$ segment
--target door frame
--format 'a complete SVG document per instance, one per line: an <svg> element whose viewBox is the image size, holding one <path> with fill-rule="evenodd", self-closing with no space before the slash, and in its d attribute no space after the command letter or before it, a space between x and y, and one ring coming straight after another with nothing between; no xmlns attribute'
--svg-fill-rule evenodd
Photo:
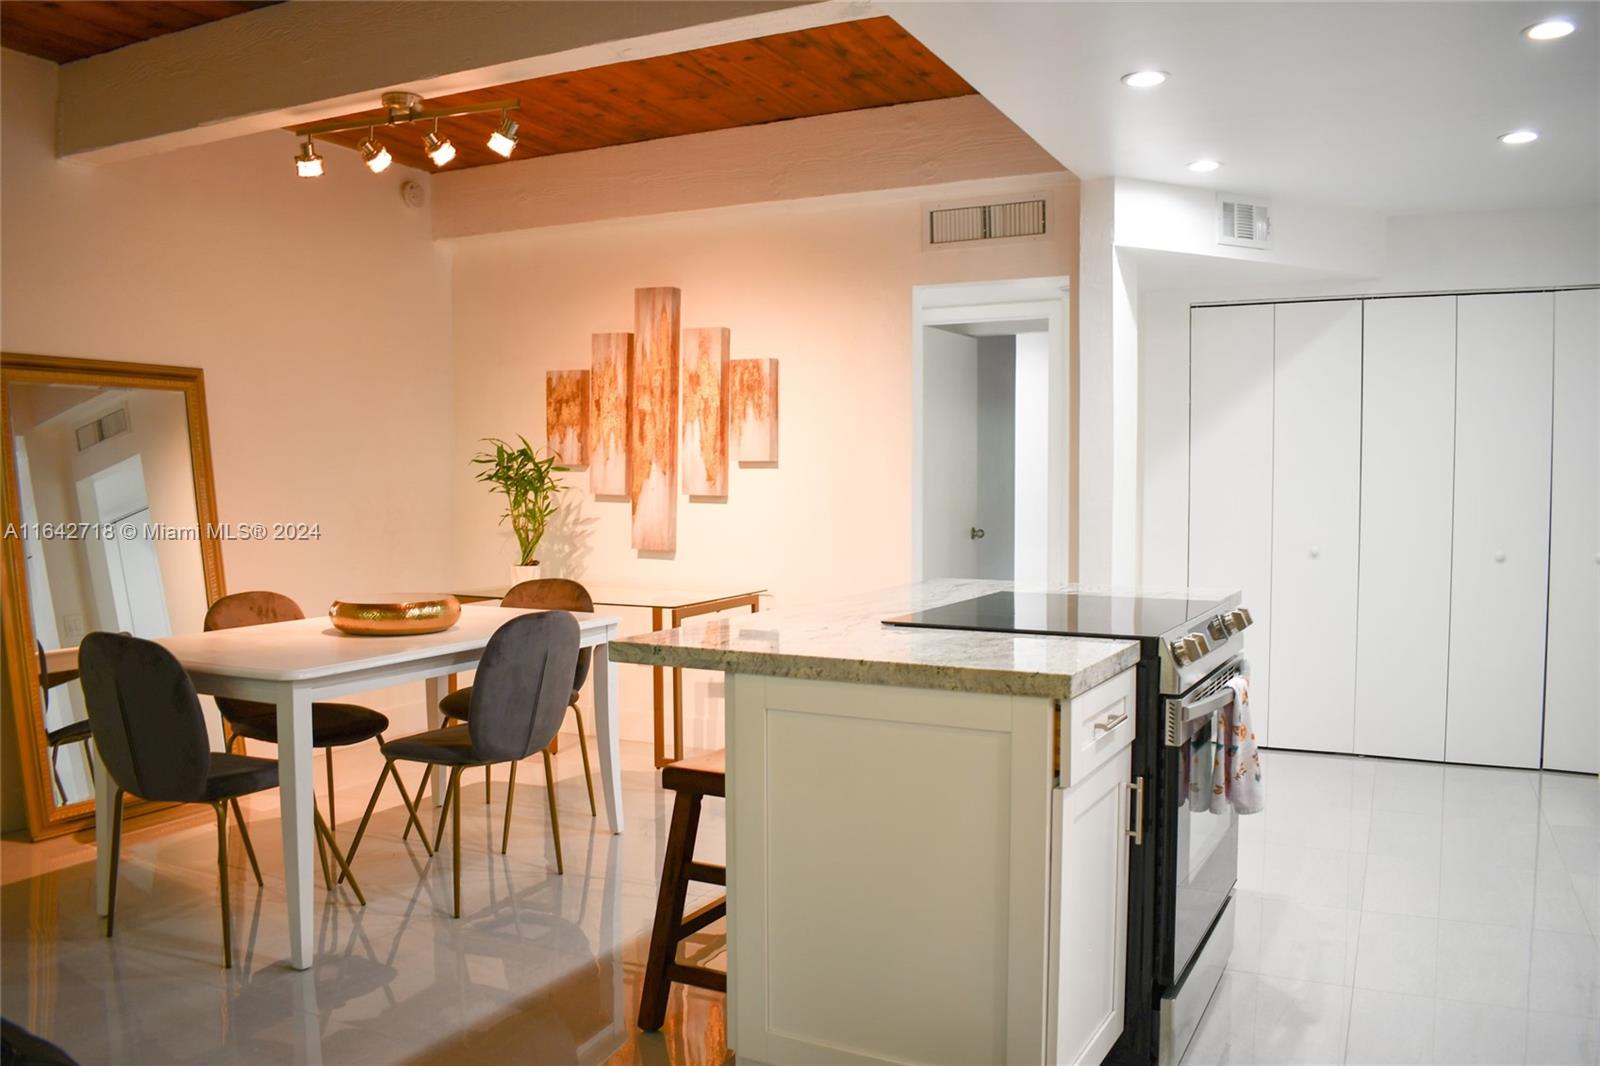
<svg viewBox="0 0 1600 1066"><path fill-rule="evenodd" d="M1072 443L1071 420L1070 279L1064 275L988 282L913 286L912 295L913 470L911 532L913 580L925 579L923 531L924 507L924 328L932 326L1046 319L1049 350L1047 543L1046 582L1051 588L1067 583L1072 532L1069 520L1069 487Z"/></svg>

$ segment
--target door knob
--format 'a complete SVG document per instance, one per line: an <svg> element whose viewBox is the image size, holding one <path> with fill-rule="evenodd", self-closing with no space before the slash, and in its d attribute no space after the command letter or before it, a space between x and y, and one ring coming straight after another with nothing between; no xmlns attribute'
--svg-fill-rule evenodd
<svg viewBox="0 0 1600 1066"><path fill-rule="evenodd" d="M969 532L970 539L976 540L982 539L987 535L984 529L976 527L972 527Z"/></svg>
<svg viewBox="0 0 1600 1066"><path fill-rule="evenodd" d="M1320 557L1320 549L1317 547L1311 547L1309 550L1309 558L1316 559Z"/></svg>
<svg viewBox="0 0 1600 1066"><path fill-rule="evenodd" d="M1494 560L1498 563L1503 563L1506 559L1506 554L1503 550L1494 552Z"/></svg>

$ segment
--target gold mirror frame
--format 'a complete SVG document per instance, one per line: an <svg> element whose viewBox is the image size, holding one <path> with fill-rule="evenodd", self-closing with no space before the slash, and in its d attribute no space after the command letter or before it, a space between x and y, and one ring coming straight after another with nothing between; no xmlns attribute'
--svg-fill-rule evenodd
<svg viewBox="0 0 1600 1066"><path fill-rule="evenodd" d="M209 604L225 593L220 540L215 536L218 520L202 370L196 368L35 355L0 353L0 430L4 437L4 488L0 530L21 516L17 485L18 475L12 428L10 388L13 384L64 384L96 387L168 390L182 393L184 398L204 582ZM4 641L4 697L14 717L30 836L37 840L86 829L95 823L93 799L57 806L49 777L42 702L30 615L26 568L21 539L8 537L4 539L3 578L0 582L0 625ZM171 807L129 797L127 811L131 817Z"/></svg>

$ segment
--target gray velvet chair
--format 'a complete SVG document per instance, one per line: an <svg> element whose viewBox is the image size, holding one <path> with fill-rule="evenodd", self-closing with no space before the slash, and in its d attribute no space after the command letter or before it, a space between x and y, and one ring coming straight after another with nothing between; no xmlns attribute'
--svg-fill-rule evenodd
<svg viewBox="0 0 1600 1066"><path fill-rule="evenodd" d="M557 610L592 614L595 605L588 591L577 581L556 578L525 581L511 588L501 602L501 607ZM579 701L581 690L589 675L592 659L592 649L582 648L580 652L568 704L576 721L591 817L596 817L597 811L590 762L584 735L584 723ZM472 685L449 694L440 701L439 710L448 720L467 721L470 714ZM514 799L516 766L512 763L506 801L509 808ZM485 803L488 802L488 780L486 771Z"/></svg>
<svg viewBox="0 0 1600 1066"><path fill-rule="evenodd" d="M179 662L162 645L129 635L95 632L84 637L79 650L79 670L95 745L116 787L113 811L110 892L105 935L113 934L124 797L128 793L155 802L208 803L216 813L224 966L231 967L231 926L228 885L227 812L230 806L238 823L247 856L259 886L263 879L237 798L279 787L277 761L210 750L206 726L192 682ZM350 880L350 887L364 907L365 900L319 813L314 811L315 827Z"/></svg>
<svg viewBox="0 0 1600 1066"><path fill-rule="evenodd" d="M465 769L517 761L542 751L558 872L564 872L552 768L548 748L564 716L579 655L579 626L572 614L562 610L520 616L505 623L490 637L478 666L466 724L432 730L381 743L386 763L350 848L349 859L353 861L386 779L391 773L399 783L396 761L418 762L430 767L448 767L450 772L444 805L430 854L440 845L446 816L452 821L454 916L460 918L460 779ZM413 803L400 789L408 811L408 828L416 826L426 848L428 844ZM512 809L508 802L502 836L502 855L507 851Z"/></svg>
<svg viewBox="0 0 1600 1066"><path fill-rule="evenodd" d="M331 838L337 825L333 749L381 738L391 723L384 714L366 707L348 703L316 702L311 707L312 747L323 749L327 781L327 821ZM305 615L293 598L271 591L249 591L222 596L212 604L205 615L204 630L209 631L303 619ZM276 708L269 704L229 697L216 697L216 703L228 730L226 749L231 752L240 738L278 744ZM319 838L318 848L325 879L330 879L328 861Z"/></svg>

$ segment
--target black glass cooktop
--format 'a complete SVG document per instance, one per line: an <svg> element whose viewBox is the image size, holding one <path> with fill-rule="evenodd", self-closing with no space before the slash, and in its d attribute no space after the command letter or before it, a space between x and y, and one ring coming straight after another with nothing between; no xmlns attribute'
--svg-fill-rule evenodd
<svg viewBox="0 0 1600 1066"><path fill-rule="evenodd" d="M884 620L884 624L909 627L1129 639L1156 638L1225 609L1221 601L1131 596L1113 596L1067 593L1034 593L1000 592Z"/></svg>

